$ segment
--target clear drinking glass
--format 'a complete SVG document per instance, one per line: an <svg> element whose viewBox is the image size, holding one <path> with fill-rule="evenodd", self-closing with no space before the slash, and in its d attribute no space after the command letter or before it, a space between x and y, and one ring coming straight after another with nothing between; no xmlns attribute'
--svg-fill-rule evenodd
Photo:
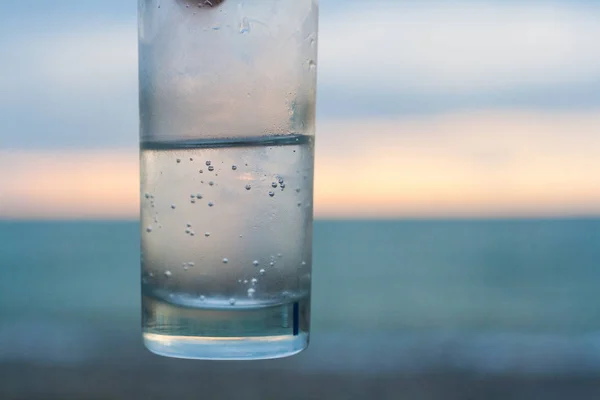
<svg viewBox="0 0 600 400"><path fill-rule="evenodd" d="M304 350L309 342L312 241L312 216L318 13L317 0L139 0L139 35L141 146L141 213L143 333L146 346L155 353L172 357L207 359L254 359L284 357Z"/></svg>

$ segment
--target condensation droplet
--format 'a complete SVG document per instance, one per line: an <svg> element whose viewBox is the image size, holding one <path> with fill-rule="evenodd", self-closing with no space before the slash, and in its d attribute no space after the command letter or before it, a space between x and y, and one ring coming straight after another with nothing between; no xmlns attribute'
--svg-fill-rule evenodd
<svg viewBox="0 0 600 400"><path fill-rule="evenodd" d="M188 228L188 230L187 228L185 232L188 234L192 233L191 232L191 229Z"/></svg>
<svg viewBox="0 0 600 400"><path fill-rule="evenodd" d="M191 231L190 234L190 236L195 236L195 232L193 231Z"/></svg>
<svg viewBox="0 0 600 400"><path fill-rule="evenodd" d="M202 199L204 197L200 194L198 194L195 196L199 199Z"/></svg>
<svg viewBox="0 0 600 400"><path fill-rule="evenodd" d="M241 34L245 34L250 32L250 26L249 21L247 17L243 17L240 23L240 27L239 32Z"/></svg>
<svg viewBox="0 0 600 400"><path fill-rule="evenodd" d="M258 279L254 278L251 280L252 285L256 285L258 283Z"/></svg>
<svg viewBox="0 0 600 400"><path fill-rule="evenodd" d="M168 270L164 272L165 277L170 278L172 275L171 271Z"/></svg>
<svg viewBox="0 0 600 400"><path fill-rule="evenodd" d="M188 262L187 265L191 267L194 267L195 265L195 263L193 262Z"/></svg>
<svg viewBox="0 0 600 400"><path fill-rule="evenodd" d="M265 275L266 272L265 269L262 269L258 272L262 275Z"/></svg>
<svg viewBox="0 0 600 400"><path fill-rule="evenodd" d="M176 205L175 204L171 204L171 209L176 209Z"/></svg>
<svg viewBox="0 0 600 400"><path fill-rule="evenodd" d="M210 207L213 207L214 205L214 204L212 201L208 203L209 208Z"/></svg>
<svg viewBox="0 0 600 400"><path fill-rule="evenodd" d="M152 226L148 226L150 227L147 227L146 231L149 233L152 232L153 229Z"/></svg>
<svg viewBox="0 0 600 400"><path fill-rule="evenodd" d="M210 186L214 186L215 183L212 181L210 181L209 184Z"/></svg>
<svg viewBox="0 0 600 400"><path fill-rule="evenodd" d="M245 189L249 191L250 189L251 191L251 187L252 188L250 184L247 184L245 187Z"/></svg>
<svg viewBox="0 0 600 400"><path fill-rule="evenodd" d="M301 191L301 187L300 189L299 187L295 189L297 193L300 193Z"/></svg>
<svg viewBox="0 0 600 400"><path fill-rule="evenodd" d="M210 236L210 232L206 232L205 235L205 237L209 237Z"/></svg>
<svg viewBox="0 0 600 400"><path fill-rule="evenodd" d="M177 163L181 163L181 159L178 158L176 161Z"/></svg>
<svg viewBox="0 0 600 400"><path fill-rule="evenodd" d="M248 284L248 280L246 278L243 282L244 284Z"/></svg>
<svg viewBox="0 0 600 400"><path fill-rule="evenodd" d="M279 253L278 252L277 257L281 258L283 256L281 255L283 254Z"/></svg>
<svg viewBox="0 0 600 400"><path fill-rule="evenodd" d="M249 288L247 292L249 297L253 297L256 292L257 291L253 288Z"/></svg>
<svg viewBox="0 0 600 400"><path fill-rule="evenodd" d="M270 197L274 197L275 195L275 193L271 191L270 190L269 195Z"/></svg>
<svg viewBox="0 0 600 400"><path fill-rule="evenodd" d="M202 168L201 170L200 168L199 173L202 174L203 172Z"/></svg>
<svg viewBox="0 0 600 400"><path fill-rule="evenodd" d="M193 199L189 202L191 202L191 204L195 204L196 202L197 201Z"/></svg>
<svg viewBox="0 0 600 400"><path fill-rule="evenodd" d="M302 261L301 264L301 266L306 266L306 262L304 261Z"/></svg>
<svg viewBox="0 0 600 400"><path fill-rule="evenodd" d="M234 298L230 298L229 300L229 304L233 306L234 304L235 306L236 300Z"/></svg>
<svg viewBox="0 0 600 400"><path fill-rule="evenodd" d="M285 189L286 186L285 183L281 183L280 186L282 190Z"/></svg>
<svg viewBox="0 0 600 400"><path fill-rule="evenodd" d="M256 266L260 265L259 264L259 262L260 261L257 260L253 261L253 265Z"/></svg>
<svg viewBox="0 0 600 400"><path fill-rule="evenodd" d="M208 170L212 172L213 170L214 172L215 167L214 169L214 165L213 167L212 165L208 167Z"/></svg>
<svg viewBox="0 0 600 400"><path fill-rule="evenodd" d="M224 258L223 261L224 264L226 264L230 261L226 258Z"/></svg>
<svg viewBox="0 0 600 400"><path fill-rule="evenodd" d="M200 301L204 302L206 299L204 295L201 295L200 297Z"/></svg>
<svg viewBox="0 0 600 400"><path fill-rule="evenodd" d="M150 198L150 194L149 193L145 193L145 195L144 195L146 199L149 199Z"/></svg>
<svg viewBox="0 0 600 400"><path fill-rule="evenodd" d="M232 165L232 170L235 171L237 170L237 166L236 165Z"/></svg>
<svg viewBox="0 0 600 400"><path fill-rule="evenodd" d="M192 198L195 198L195 194L192 194L191 193L190 198L194 199Z"/></svg>
<svg viewBox="0 0 600 400"><path fill-rule="evenodd" d="M206 161L205 165L206 163L206 166L210 166L211 165L211 161Z"/></svg>
<svg viewBox="0 0 600 400"><path fill-rule="evenodd" d="M186 227L191 228L192 226L192 224L191 223L187 223L186 226Z"/></svg>
<svg viewBox="0 0 600 400"><path fill-rule="evenodd" d="M283 184L284 183L284 179L283 178L279 178L278 182L280 183L278 184Z"/></svg>

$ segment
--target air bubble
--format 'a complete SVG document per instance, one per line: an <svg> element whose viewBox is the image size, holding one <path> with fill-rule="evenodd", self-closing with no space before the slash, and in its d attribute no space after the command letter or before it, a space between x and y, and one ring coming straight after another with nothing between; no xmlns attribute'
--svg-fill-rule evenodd
<svg viewBox="0 0 600 400"><path fill-rule="evenodd" d="M285 189L286 186L285 183L281 183L280 186L282 190Z"/></svg>
<svg viewBox="0 0 600 400"><path fill-rule="evenodd" d="M246 278L243 282L244 284L248 284L248 280Z"/></svg>
<svg viewBox="0 0 600 400"><path fill-rule="evenodd" d="M148 226L146 230L148 233L152 232L153 228L150 226L149 227Z"/></svg>
<svg viewBox="0 0 600 400"><path fill-rule="evenodd" d="M188 230L187 228L185 232L188 234L192 233L191 232L191 229L188 228Z"/></svg>
<svg viewBox="0 0 600 400"><path fill-rule="evenodd" d="M271 191L270 190L269 195L270 197L274 197L275 195L275 193Z"/></svg>
<svg viewBox="0 0 600 400"><path fill-rule="evenodd" d="M278 184L276 182L272 182L271 186L274 188L277 188Z"/></svg>
<svg viewBox="0 0 600 400"><path fill-rule="evenodd" d="M273 261L272 262L271 260L270 265L272 268L275 264L275 262Z"/></svg>
<svg viewBox="0 0 600 400"><path fill-rule="evenodd" d="M191 202L191 204L195 204L196 202L197 201L193 199L189 202Z"/></svg>
<svg viewBox="0 0 600 400"><path fill-rule="evenodd" d="M191 156L189 160L192 161L193 161L193 158Z"/></svg>
<svg viewBox="0 0 600 400"><path fill-rule="evenodd" d="M258 283L258 279L254 278L251 280L252 285L256 285Z"/></svg>
<svg viewBox="0 0 600 400"><path fill-rule="evenodd" d="M212 201L208 203L209 208L210 207L213 207L214 205L214 204Z"/></svg>
<svg viewBox="0 0 600 400"><path fill-rule="evenodd" d="M202 199L204 197L200 194L198 194L195 196L199 199Z"/></svg>
<svg viewBox="0 0 600 400"><path fill-rule="evenodd" d="M235 306L236 300L234 298L230 298L229 300L229 304L233 306L234 304Z"/></svg>
<svg viewBox="0 0 600 400"><path fill-rule="evenodd" d="M192 226L192 224L191 223L187 223L186 226L186 227L191 228Z"/></svg>
<svg viewBox="0 0 600 400"><path fill-rule="evenodd" d="M257 291L253 288L249 288L247 292L249 297L253 297L256 292Z"/></svg>
<svg viewBox="0 0 600 400"><path fill-rule="evenodd" d="M280 183L278 184L283 184L284 183L284 179L283 178L279 178L278 182Z"/></svg>
<svg viewBox="0 0 600 400"><path fill-rule="evenodd" d="M200 296L200 301L204 302L206 299L204 295Z"/></svg>
<svg viewBox="0 0 600 400"><path fill-rule="evenodd" d="M260 275L265 275L266 272L265 269L262 269L259 271Z"/></svg>
<svg viewBox="0 0 600 400"><path fill-rule="evenodd" d="M226 264L230 261L226 258L224 258L223 261L224 264Z"/></svg>
<svg viewBox="0 0 600 400"><path fill-rule="evenodd" d="M250 184L247 184L245 187L245 189L249 191L250 189L251 191L251 187L252 188Z"/></svg>
<svg viewBox="0 0 600 400"><path fill-rule="evenodd" d="M175 204L171 204L171 209L176 209L176 205Z"/></svg>
<svg viewBox="0 0 600 400"><path fill-rule="evenodd" d="M236 165L232 165L232 170L235 171L237 170L237 166Z"/></svg>
<svg viewBox="0 0 600 400"><path fill-rule="evenodd" d="M190 234L190 236L195 236L195 232L193 231L191 231Z"/></svg>
<svg viewBox="0 0 600 400"><path fill-rule="evenodd" d="M194 267L195 265L195 263L193 262L188 262L187 265L191 267Z"/></svg>
<svg viewBox="0 0 600 400"><path fill-rule="evenodd" d="M190 197L192 199L196 198L195 197L195 194L191 194Z"/></svg>
<svg viewBox="0 0 600 400"><path fill-rule="evenodd" d="M178 164L181 163L181 159L178 158L176 161Z"/></svg>
<svg viewBox="0 0 600 400"><path fill-rule="evenodd" d="M201 170L200 168L199 173L202 174L203 172L202 168Z"/></svg>
<svg viewBox="0 0 600 400"><path fill-rule="evenodd" d="M258 260L254 260L256 261L253 261L253 264L255 267L259 265L259 261Z"/></svg>
<svg viewBox="0 0 600 400"><path fill-rule="evenodd" d="M165 277L170 278L172 275L171 271L168 270L164 272Z"/></svg>
<svg viewBox="0 0 600 400"><path fill-rule="evenodd" d="M150 198L150 194L149 193L145 193L145 195L144 195L146 199L149 199Z"/></svg>
<svg viewBox="0 0 600 400"><path fill-rule="evenodd" d="M206 232L205 235L205 237L210 237L211 233L210 235L210 232Z"/></svg>
<svg viewBox="0 0 600 400"><path fill-rule="evenodd" d="M302 261L301 264L301 266L306 266L306 262L304 261Z"/></svg>
<svg viewBox="0 0 600 400"><path fill-rule="evenodd" d="M210 181L209 184L210 186L214 186L215 183L212 181Z"/></svg>
<svg viewBox="0 0 600 400"><path fill-rule="evenodd" d="M213 167L212 165L208 167L208 170L212 172L213 170L214 172L215 167L214 169L214 165Z"/></svg>
<svg viewBox="0 0 600 400"><path fill-rule="evenodd" d="M283 254L279 253L278 252L277 257L281 258L283 256L281 255Z"/></svg>
<svg viewBox="0 0 600 400"><path fill-rule="evenodd" d="M205 165L206 163L206 166L210 166L211 165L211 161L206 161Z"/></svg>
<svg viewBox="0 0 600 400"><path fill-rule="evenodd" d="M299 187L294 190L298 193L302 192L301 191L301 187L300 189Z"/></svg>

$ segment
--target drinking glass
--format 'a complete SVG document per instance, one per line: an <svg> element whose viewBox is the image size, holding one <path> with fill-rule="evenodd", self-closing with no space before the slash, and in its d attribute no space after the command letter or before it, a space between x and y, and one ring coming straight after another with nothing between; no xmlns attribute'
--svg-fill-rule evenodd
<svg viewBox="0 0 600 400"><path fill-rule="evenodd" d="M151 352L166 356L197 359L253 359L276 358L296 354L309 346L312 253L313 180L318 18L317 0L139 0L139 72L140 108L142 318L144 343Z"/></svg>

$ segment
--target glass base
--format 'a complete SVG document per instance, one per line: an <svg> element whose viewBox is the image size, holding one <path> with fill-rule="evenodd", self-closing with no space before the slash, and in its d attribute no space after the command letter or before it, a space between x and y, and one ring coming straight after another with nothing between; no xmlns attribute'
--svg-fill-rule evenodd
<svg viewBox="0 0 600 400"><path fill-rule="evenodd" d="M255 360L283 358L297 354L308 347L308 334L303 333L297 336L276 336L229 338L174 336L144 333L144 343L147 349L158 355L177 358L205 360Z"/></svg>
<svg viewBox="0 0 600 400"><path fill-rule="evenodd" d="M159 355L178 358L212 360L251 360L281 358L296 354L307 348L309 341L309 328L310 310L308 298L301 298L288 303L255 308L193 308L177 306L149 296L143 296L143 334L145 346L152 352Z"/></svg>

